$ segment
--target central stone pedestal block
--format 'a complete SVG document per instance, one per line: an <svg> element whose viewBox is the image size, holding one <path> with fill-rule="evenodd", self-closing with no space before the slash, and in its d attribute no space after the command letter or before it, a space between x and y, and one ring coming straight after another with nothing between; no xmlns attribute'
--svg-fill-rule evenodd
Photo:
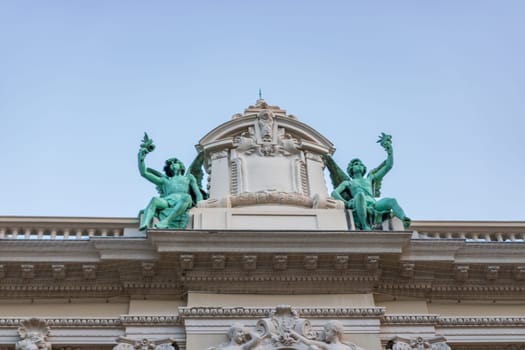
<svg viewBox="0 0 525 350"><path fill-rule="evenodd" d="M347 230L349 229L345 211L340 209L312 209L276 206L258 207L226 208L194 208L191 212L193 216L193 229L231 229L235 230L264 229L270 230L274 229L285 230Z"/></svg>

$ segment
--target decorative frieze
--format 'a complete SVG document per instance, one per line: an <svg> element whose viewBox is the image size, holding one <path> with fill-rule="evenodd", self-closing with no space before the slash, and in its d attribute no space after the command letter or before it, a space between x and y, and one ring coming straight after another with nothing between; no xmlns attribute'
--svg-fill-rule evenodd
<svg viewBox="0 0 525 350"><path fill-rule="evenodd" d="M383 317L382 322L383 325L401 325L405 326L412 325L419 325L417 326L426 325L436 325L440 316L436 315L419 314L415 315L392 314L388 314Z"/></svg>
<svg viewBox="0 0 525 350"><path fill-rule="evenodd" d="M213 307L179 307L179 315L182 319L189 318L257 318L266 317L275 309L264 307ZM298 313L303 316L311 318L380 318L384 316L385 309L381 307L359 308L346 308L342 307L320 308L297 307L293 309Z"/></svg>
<svg viewBox="0 0 525 350"><path fill-rule="evenodd" d="M121 316L119 319L123 326L182 326L182 319L178 316L168 316L156 315L152 316L142 315L132 315L128 316Z"/></svg>
<svg viewBox="0 0 525 350"><path fill-rule="evenodd" d="M496 317L492 316L480 317L450 317L442 316L438 318L438 325L441 327L525 327L525 317Z"/></svg>

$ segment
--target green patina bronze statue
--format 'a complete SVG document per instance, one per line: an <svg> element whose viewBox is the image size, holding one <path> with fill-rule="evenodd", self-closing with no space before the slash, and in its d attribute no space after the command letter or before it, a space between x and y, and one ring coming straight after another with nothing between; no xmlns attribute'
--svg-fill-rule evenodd
<svg viewBox="0 0 525 350"><path fill-rule="evenodd" d="M356 228L363 230L370 230L381 225L382 221L386 219L392 215L402 220L405 228L410 226L411 221L405 214L403 210L394 198L384 198L376 200L380 195L380 191L382 179L393 168L393 153L391 136L382 133L377 141L384 149L387 153L387 159L365 176L367 169L360 159L352 159L348 165L347 170L348 175L337 165L331 156L325 155L326 164L329 170L334 190L331 197L345 202L345 207L352 210Z"/></svg>
<svg viewBox="0 0 525 350"><path fill-rule="evenodd" d="M156 170L146 167L145 162L146 155L154 150L155 146L152 141L145 132L138 154L138 164L140 175L156 185L159 196L152 198L149 204L140 214L140 230L144 230L152 226L154 217L159 221L152 227L162 229L185 229L187 224L189 215L188 211L206 196L205 192L199 187L203 176L202 166L203 156L200 152L186 173L184 164L176 158L171 158L165 161L164 174Z"/></svg>

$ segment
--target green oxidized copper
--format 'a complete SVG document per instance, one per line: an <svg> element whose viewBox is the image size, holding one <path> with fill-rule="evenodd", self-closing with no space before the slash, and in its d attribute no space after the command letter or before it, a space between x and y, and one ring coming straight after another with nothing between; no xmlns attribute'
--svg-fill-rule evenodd
<svg viewBox="0 0 525 350"><path fill-rule="evenodd" d="M198 155L186 173L184 164L176 158L171 158L165 161L164 174L156 170L146 167L145 162L146 155L154 150L155 146L152 141L145 132L138 154L138 164L140 175L156 185L159 196L153 197L147 207L141 212L140 219L140 230L144 230L148 228L171 229L185 229L187 225L189 215L188 211L207 195L200 187L204 173L202 172L203 155L201 151ZM157 223L152 227L155 218L157 219Z"/></svg>
<svg viewBox="0 0 525 350"><path fill-rule="evenodd" d="M348 175L337 165L331 156L325 155L326 164L330 172L330 175L334 189L332 193L332 197L345 202L345 207L352 210L353 215L356 227L362 230L370 230L381 225L381 222L393 215L402 220L405 228L410 226L411 221L405 214L403 210L394 198L384 198L376 200L380 195L380 191L382 179L393 168L393 155L392 140L391 136L382 133L377 142L383 147L387 154L387 159L365 176L367 169L360 159L352 159L349 163L347 169Z"/></svg>

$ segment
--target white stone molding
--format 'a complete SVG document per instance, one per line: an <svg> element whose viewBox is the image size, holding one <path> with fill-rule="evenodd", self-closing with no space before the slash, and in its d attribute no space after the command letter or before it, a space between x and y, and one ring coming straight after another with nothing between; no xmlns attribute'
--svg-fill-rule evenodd
<svg viewBox="0 0 525 350"><path fill-rule="evenodd" d="M179 316L151 315L124 315L117 318L47 318L43 319L48 327L59 328L73 328L92 329L115 328L121 328L127 326L182 326L182 321ZM15 318L0 318L0 329L5 328L15 328L27 319Z"/></svg>
<svg viewBox="0 0 525 350"><path fill-rule="evenodd" d="M262 318L267 317L276 309L272 307L179 307L179 315L183 320L187 318L215 318L222 319L226 318L231 319ZM381 307L355 308L334 307L326 308L322 308L294 307L293 309L299 314L304 317L312 318L333 319L350 319L373 318L380 318L384 316L385 309Z"/></svg>
<svg viewBox="0 0 525 350"><path fill-rule="evenodd" d="M138 220L135 218L87 218L62 217L23 217L5 216L0 218L0 239L20 239L71 240L84 240L93 237L121 237L126 235L126 229L138 227Z"/></svg>
<svg viewBox="0 0 525 350"><path fill-rule="evenodd" d="M397 326L401 325L405 326L418 325L418 326L425 325L434 325L438 324L439 319L439 315L419 314L385 314L382 320L382 325L386 325L390 326L397 325Z"/></svg>
<svg viewBox="0 0 525 350"><path fill-rule="evenodd" d="M20 326L17 331L21 339L21 340L16 343L16 350L51 350L51 344L47 340L50 330L49 326L47 325L45 321L37 318L30 318L32 319L25 320L20 323Z"/></svg>
<svg viewBox="0 0 525 350"><path fill-rule="evenodd" d="M525 327L525 317L506 317L484 316L483 317L477 316L463 316L456 317L440 316L438 319L438 325L443 328L452 327L450 328L465 327Z"/></svg>
<svg viewBox="0 0 525 350"><path fill-rule="evenodd" d="M525 229L524 231L525 222L513 221L515 222L505 221L496 222L494 221L456 221L452 222L440 221L414 221L411 226L411 229L415 230L414 234L414 238L421 239L457 239L475 242L525 242Z"/></svg>
<svg viewBox="0 0 525 350"><path fill-rule="evenodd" d="M144 315L127 315L119 317L120 323L124 326L182 326L182 321L181 317L177 316L170 316L156 315L152 316Z"/></svg>

